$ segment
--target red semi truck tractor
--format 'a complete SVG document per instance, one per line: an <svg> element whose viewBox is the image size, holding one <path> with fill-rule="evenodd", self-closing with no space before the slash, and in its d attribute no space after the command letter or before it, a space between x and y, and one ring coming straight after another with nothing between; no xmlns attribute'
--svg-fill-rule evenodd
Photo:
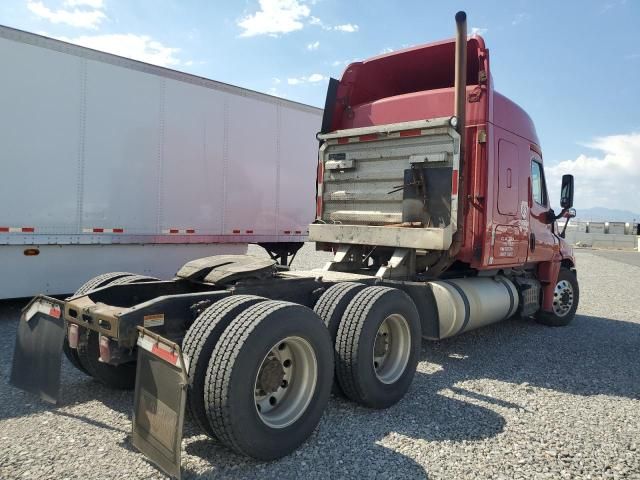
<svg viewBox="0 0 640 480"><path fill-rule="evenodd" d="M158 281L119 271L92 279L65 301L39 295L25 309L19 325L11 382L54 403L59 395L61 351L78 369L113 388L135 388L132 443L169 474L179 477L182 425L185 409L202 429L236 451L263 460L276 459L296 449L317 426L333 388L355 402L374 409L390 407L404 396L414 376L422 339L441 339L514 316L531 317L549 326L567 325L574 317L579 297L574 258L554 220L572 215L573 177L563 176L559 215L552 211L545 184L542 154L532 121L520 107L493 89L488 50L481 36L467 37L465 13L456 14L457 38L392 53L349 65L340 80L330 80L320 140L317 186L317 217L308 232L319 248L334 251L334 259L315 271L292 271L274 261L239 255L207 257L186 263L171 280Z"/></svg>

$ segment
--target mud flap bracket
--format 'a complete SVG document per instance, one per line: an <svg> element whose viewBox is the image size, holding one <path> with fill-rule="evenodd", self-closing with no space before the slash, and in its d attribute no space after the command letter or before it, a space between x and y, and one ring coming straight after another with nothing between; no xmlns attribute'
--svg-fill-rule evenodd
<svg viewBox="0 0 640 480"><path fill-rule="evenodd" d="M180 346L142 327L138 327L138 355L134 402L132 433L133 445L164 472L170 476L180 479L181 451L186 394L188 379L188 361L182 352Z"/></svg>

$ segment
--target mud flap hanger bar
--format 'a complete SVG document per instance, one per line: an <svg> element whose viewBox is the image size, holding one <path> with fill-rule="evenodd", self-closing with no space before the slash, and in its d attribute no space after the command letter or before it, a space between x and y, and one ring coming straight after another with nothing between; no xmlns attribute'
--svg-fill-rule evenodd
<svg viewBox="0 0 640 480"><path fill-rule="evenodd" d="M138 349L138 361L137 366L132 427L132 440L135 447L163 471L172 477L180 479L181 450L185 405L188 381L188 360L183 354L179 345L143 327L137 327L139 332L137 343Z"/></svg>

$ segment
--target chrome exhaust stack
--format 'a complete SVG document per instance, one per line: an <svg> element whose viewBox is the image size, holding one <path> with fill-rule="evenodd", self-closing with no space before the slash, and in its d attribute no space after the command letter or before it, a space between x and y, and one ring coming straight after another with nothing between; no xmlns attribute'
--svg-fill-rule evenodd
<svg viewBox="0 0 640 480"><path fill-rule="evenodd" d="M455 77L454 90L455 94L454 105L454 114L457 119L457 130L460 135L461 143L461 151L463 151L465 143L466 105L467 62L467 33L466 12L460 11L455 15L456 25L455 62Z"/></svg>

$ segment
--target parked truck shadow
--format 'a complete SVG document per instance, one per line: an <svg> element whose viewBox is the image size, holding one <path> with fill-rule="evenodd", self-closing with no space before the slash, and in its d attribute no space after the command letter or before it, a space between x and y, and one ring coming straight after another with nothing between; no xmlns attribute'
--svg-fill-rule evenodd
<svg viewBox="0 0 640 480"><path fill-rule="evenodd" d="M204 437L186 440L186 454L206 459L212 468L205 473L192 471L186 461L185 478L207 477L240 478L257 469L267 477L278 476L278 472L295 468L299 475L313 477L313 461L321 450L323 476L327 478L388 478L390 464L399 477L426 478L429 473L412 458L411 445L417 442L425 442L424 448L436 448L432 442L452 441L456 442L480 440L498 435L506 426L504 411L527 412L527 406L498 395L475 391L471 386L474 380L485 379L507 383L506 389L530 389L542 388L575 395L608 395L640 399L640 357L636 353L640 340L640 324L597 317L579 315L570 326L562 328L543 327L530 320L514 319L451 339L435 342L423 342L421 364L409 393L399 404L386 411L367 410L340 398L333 398L320 428L308 442L294 454L295 460L288 458L269 463L253 462L230 452L216 442ZM359 445L357 456L345 458L344 445Z"/></svg>

